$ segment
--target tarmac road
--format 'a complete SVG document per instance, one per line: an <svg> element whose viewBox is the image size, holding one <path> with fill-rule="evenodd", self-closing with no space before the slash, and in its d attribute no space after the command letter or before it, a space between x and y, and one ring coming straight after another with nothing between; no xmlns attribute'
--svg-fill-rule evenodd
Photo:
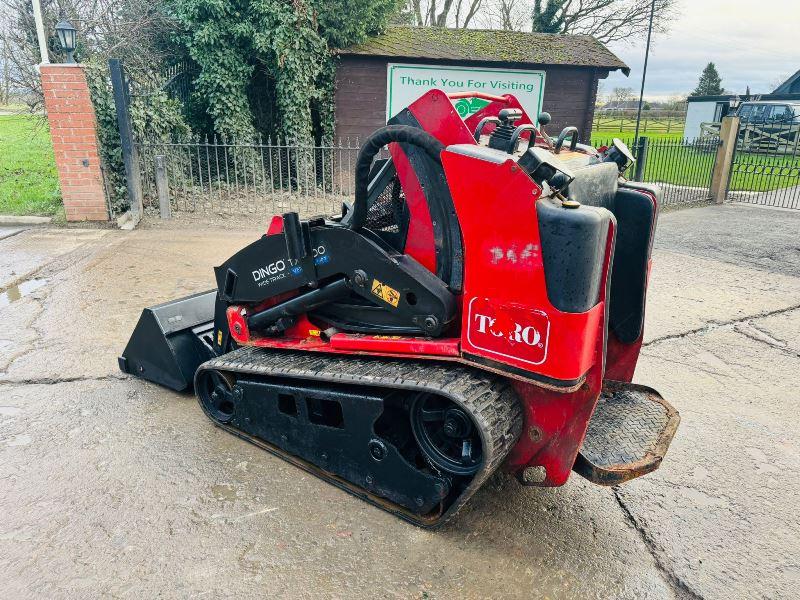
<svg viewBox="0 0 800 600"><path fill-rule="evenodd" d="M660 471L614 489L597 487L576 476L558 489L523 488L505 477L496 477L476 495L454 521L435 533L416 529L212 426L189 395L178 395L119 373L115 362L143 306L212 287L212 267L259 234L224 231L29 229L0 236L0 598L164 597L419 598L800 598L800 391L800 212L724 205L667 213L661 219L653 263L645 346L635 380L657 388L682 412L682 425Z"/></svg>

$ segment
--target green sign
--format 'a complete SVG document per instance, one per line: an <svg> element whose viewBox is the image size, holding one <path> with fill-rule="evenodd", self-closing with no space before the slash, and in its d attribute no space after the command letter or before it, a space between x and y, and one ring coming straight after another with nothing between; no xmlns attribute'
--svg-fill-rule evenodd
<svg viewBox="0 0 800 600"><path fill-rule="evenodd" d="M472 91L501 96L507 94L514 95L534 122L541 110L545 79L545 73L541 71L533 71L476 67L452 67L439 65L398 64L390 63L387 68L387 119L392 117L431 89L440 89L446 93ZM489 102L478 98L465 98L457 100L454 104L459 114L463 118L478 111Z"/></svg>

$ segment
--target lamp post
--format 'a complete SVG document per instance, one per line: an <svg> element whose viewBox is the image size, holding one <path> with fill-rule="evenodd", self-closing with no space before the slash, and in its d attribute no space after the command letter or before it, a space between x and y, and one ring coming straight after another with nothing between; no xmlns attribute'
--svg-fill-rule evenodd
<svg viewBox="0 0 800 600"><path fill-rule="evenodd" d="M650 48L655 6L655 0L652 0L651 5L647 38L646 47L640 93L637 112L636 127L634 141L638 149L638 142L644 91L649 52Z"/></svg>
<svg viewBox="0 0 800 600"><path fill-rule="evenodd" d="M66 63L75 63L73 54L76 47L76 30L66 19L62 19L55 27L55 30L62 48L66 53Z"/></svg>
<svg viewBox="0 0 800 600"><path fill-rule="evenodd" d="M47 49L47 44L44 29L41 8L39 0L32 0L34 19L38 42L40 53L41 64L49 64L49 59Z"/></svg>

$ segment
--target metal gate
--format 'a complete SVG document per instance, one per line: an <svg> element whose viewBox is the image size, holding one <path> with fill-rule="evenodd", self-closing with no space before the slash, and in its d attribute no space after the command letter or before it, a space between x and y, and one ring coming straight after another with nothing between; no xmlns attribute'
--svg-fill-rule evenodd
<svg viewBox="0 0 800 600"><path fill-rule="evenodd" d="M140 80L133 79L120 59L113 58L108 61L111 86L113 94L120 140L120 149L125 170L125 185L131 213L138 223L148 199L142 187L147 174L154 170L152 160L141 154L141 138L146 136L146 132L135 131L131 115L134 109L147 113L146 103L134 107L137 100L141 100L155 94L165 93L168 98L179 103L186 113L192 73L186 63L176 63L149 73L139 74ZM145 131L152 126L150 119L144 121Z"/></svg>
<svg viewBox="0 0 800 600"><path fill-rule="evenodd" d="M731 167L727 196L729 200L786 208L800 209L800 115L794 116L787 118L769 118L741 122Z"/></svg>

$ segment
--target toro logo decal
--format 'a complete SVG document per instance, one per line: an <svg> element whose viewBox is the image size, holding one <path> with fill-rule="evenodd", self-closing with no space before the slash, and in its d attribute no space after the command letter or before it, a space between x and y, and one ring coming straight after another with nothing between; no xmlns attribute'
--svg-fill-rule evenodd
<svg viewBox="0 0 800 600"><path fill-rule="evenodd" d="M467 337L472 346L485 352L535 365L543 364L547 356L550 324L547 314L542 311L518 305L505 304L485 298L474 297L469 303Z"/></svg>

